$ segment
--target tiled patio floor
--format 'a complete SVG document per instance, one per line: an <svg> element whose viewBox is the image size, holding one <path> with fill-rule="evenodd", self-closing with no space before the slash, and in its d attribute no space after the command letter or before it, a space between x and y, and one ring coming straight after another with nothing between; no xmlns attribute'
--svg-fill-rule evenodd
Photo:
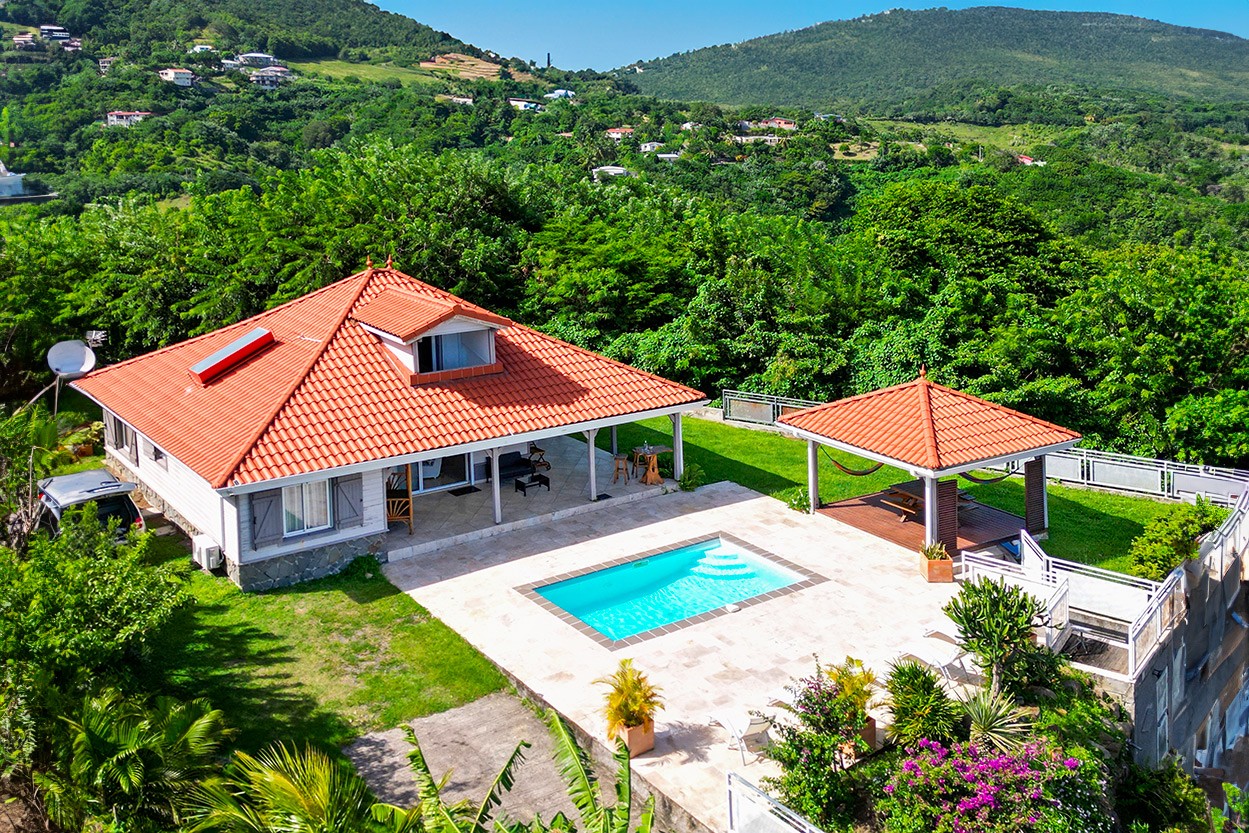
<svg viewBox="0 0 1249 833"><path fill-rule="evenodd" d="M882 675L903 645L921 637L926 624L941 622L940 608L955 592L955 585L928 584L919 576L915 554L827 517L795 513L777 501L733 484L720 482L693 492L637 501L513 532L501 537L448 547L384 566L388 577L508 672L589 733L603 738L602 690L591 681L611 672L621 657L632 657L663 690L666 704L657 721L657 749L635 761L635 772L713 831L727 829L725 778L734 769L755 782L774 771L769 763L751 760L743 767L739 753L728 748L726 733L708 722L715 713L743 714L761 708L793 678L812 672L814 653L829 662L855 655ZM513 589L538 580L721 530L826 577L828 581L620 649L610 651Z"/></svg>
<svg viewBox="0 0 1249 833"><path fill-rule="evenodd" d="M525 492L516 491L514 478L506 478L500 483L503 523L510 524L527 519L582 507L591 508L589 489L589 463L586 443L565 435L542 441L551 469L541 472L550 479L550 489L532 486ZM492 534L494 526L491 485L488 481L476 484L480 491L458 496L443 491L414 497L414 528L411 537L403 524L392 524L387 543L392 559L404 558L428 543L480 531ZM660 491L662 487L645 486L636 479L612 481L614 463L611 453L596 448L597 493L616 499ZM668 488L675 488L675 483L667 481Z"/></svg>

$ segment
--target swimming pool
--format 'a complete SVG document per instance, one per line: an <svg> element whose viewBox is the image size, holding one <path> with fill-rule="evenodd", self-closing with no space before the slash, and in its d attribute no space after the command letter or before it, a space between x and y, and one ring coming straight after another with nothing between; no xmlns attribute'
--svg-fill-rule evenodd
<svg viewBox="0 0 1249 833"><path fill-rule="evenodd" d="M532 592L573 616L610 640L618 641L749 600L810 580L807 576L721 536L660 553L648 555L572 578L535 587Z"/></svg>

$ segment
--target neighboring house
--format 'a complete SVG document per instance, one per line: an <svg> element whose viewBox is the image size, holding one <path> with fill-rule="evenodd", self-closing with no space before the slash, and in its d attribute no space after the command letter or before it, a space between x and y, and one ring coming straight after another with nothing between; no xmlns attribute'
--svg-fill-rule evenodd
<svg viewBox="0 0 1249 833"><path fill-rule="evenodd" d="M618 127L609 129L605 132L606 136L617 143L621 142L624 138L633 136L634 130L632 127Z"/></svg>
<svg viewBox="0 0 1249 833"><path fill-rule="evenodd" d="M39 26L40 30L39 34L41 38L51 41L60 41L69 40L72 36L70 32L62 26L46 24Z"/></svg>
<svg viewBox="0 0 1249 833"><path fill-rule="evenodd" d="M670 163L675 162L680 159L680 153L660 153L655 157L658 159Z"/></svg>
<svg viewBox="0 0 1249 833"><path fill-rule="evenodd" d="M110 111L106 117L106 125L111 127L115 126L130 127L140 122L145 118L154 114L147 111Z"/></svg>
<svg viewBox="0 0 1249 833"><path fill-rule="evenodd" d="M651 141L640 144L640 149L642 153L653 153L663 146L664 143L660 142Z"/></svg>
<svg viewBox="0 0 1249 833"><path fill-rule="evenodd" d="M703 126L700 123L690 122L681 123L680 130L685 131L694 131L699 129Z"/></svg>
<svg viewBox="0 0 1249 833"><path fill-rule="evenodd" d="M595 168L591 170L592 177L597 183L608 179L623 176L635 177L637 174L621 166L613 165L608 165Z"/></svg>
<svg viewBox="0 0 1249 833"><path fill-rule="evenodd" d="M254 67L266 67L278 64L278 59L274 56L266 53L256 52L251 52L238 55L237 59L242 65Z"/></svg>
<svg viewBox="0 0 1249 833"><path fill-rule="evenodd" d="M163 81L182 87L189 87L193 84L194 76L190 70L184 68L167 68L159 71L158 74Z"/></svg>
<svg viewBox="0 0 1249 833"><path fill-rule="evenodd" d="M200 54L208 52L214 52L215 48L209 44L194 44L188 51L189 54Z"/></svg>
<svg viewBox="0 0 1249 833"><path fill-rule="evenodd" d="M558 89L542 96L546 99L556 100L559 99L573 99L576 94L572 91L564 89Z"/></svg>
<svg viewBox="0 0 1249 833"><path fill-rule="evenodd" d="M76 52L81 51L82 45L81 40L77 38L68 39L57 41L60 45L63 51L70 52Z"/></svg>
<svg viewBox="0 0 1249 833"><path fill-rule="evenodd" d="M1037 160L1029 156L1023 155L1016 156L1018 163L1025 166L1034 166L1043 167L1047 164L1045 161Z"/></svg>
<svg viewBox="0 0 1249 833"><path fill-rule="evenodd" d="M732 138L735 143L742 144L751 144L761 142L769 146L776 146L781 144L785 141L785 137L780 137L772 134L766 135L734 135Z"/></svg>
<svg viewBox="0 0 1249 833"><path fill-rule="evenodd" d="M29 32L24 32L13 37L14 48L18 50L33 50L38 48L34 34Z"/></svg>
<svg viewBox="0 0 1249 833"><path fill-rule="evenodd" d="M535 101L521 98L508 98L507 101L509 105L522 112L540 112L542 108L541 104Z"/></svg>
<svg viewBox="0 0 1249 833"><path fill-rule="evenodd" d="M479 485L486 494L455 498L493 503L493 522L503 523L500 480L511 476L505 466L533 443L570 434L585 435L591 455L599 429L664 415L673 421L674 475L683 471L680 415L707 403L701 392L600 356L518 324L386 266L363 271L234 325L95 371L72 384L103 407L107 464L125 479L133 479L170 520L194 535L201 552L218 547L230 578L245 589L264 589L335 572L359 554L372 553L385 562L388 545L388 485L410 476L412 503L433 492ZM593 467L588 469L587 503L600 498ZM431 483L423 473L427 466L442 473ZM397 534L410 548L410 535Z"/></svg>
<svg viewBox="0 0 1249 833"><path fill-rule="evenodd" d="M791 131L797 130L797 123L789 119L777 117L773 117L759 122L758 127L769 129L777 129Z"/></svg>
<svg viewBox="0 0 1249 833"><path fill-rule="evenodd" d="M283 83L292 79L293 75L289 69L279 66L273 66L257 70L249 76L250 83L262 89L270 90L277 89Z"/></svg>
<svg viewBox="0 0 1249 833"><path fill-rule="evenodd" d="M220 62L222 69L226 71L232 71L241 70L242 64L239 60L233 59L222 59Z"/></svg>
<svg viewBox="0 0 1249 833"><path fill-rule="evenodd" d="M116 57L107 57L105 58L101 58L97 61L101 75L106 75L119 59Z"/></svg>
<svg viewBox="0 0 1249 833"><path fill-rule="evenodd" d="M465 106L474 106L474 99L469 96L449 95L451 96L447 96L447 100L455 104Z"/></svg>
<svg viewBox="0 0 1249 833"><path fill-rule="evenodd" d="M0 163L0 197L17 197L22 195L24 191L23 179L25 175L11 172L7 168L3 163Z"/></svg>

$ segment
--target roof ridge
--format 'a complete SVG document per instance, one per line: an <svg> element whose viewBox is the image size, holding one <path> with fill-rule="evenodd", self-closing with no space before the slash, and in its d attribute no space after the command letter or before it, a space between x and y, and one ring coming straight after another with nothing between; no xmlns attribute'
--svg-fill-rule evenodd
<svg viewBox="0 0 1249 833"><path fill-rule="evenodd" d="M235 328L240 328L249 323L256 325L258 319L272 316L287 308L311 299L340 285L359 275L355 275L332 282L323 287L260 312L252 316L225 325L217 329L170 344L94 370L89 376L97 378L115 369L124 367L132 363L188 346Z"/></svg>
<svg viewBox="0 0 1249 833"><path fill-rule="evenodd" d="M302 368L277 405L245 444L226 470L222 481L213 486L217 488L224 486L232 476L237 474L240 465L252 451L259 440L270 427L299 387L303 384L311 370L324 354L325 350L337 334L355 306L364 290L372 281L375 271L371 267L356 275L344 280L360 279L360 284L351 295L333 327L329 329L327 338L313 353L311 358Z"/></svg>
<svg viewBox="0 0 1249 833"><path fill-rule="evenodd" d="M920 398L920 407L923 418L922 428L926 447L929 456L931 469L937 469L941 467L940 449L937 441L935 423L930 395L930 383L922 371L917 386Z"/></svg>
<svg viewBox="0 0 1249 833"><path fill-rule="evenodd" d="M943 392L950 393L960 397L974 400L1021 418L1038 425L1056 430L1078 435L1076 431L1004 405L970 393L935 383L929 382L931 386Z"/></svg>

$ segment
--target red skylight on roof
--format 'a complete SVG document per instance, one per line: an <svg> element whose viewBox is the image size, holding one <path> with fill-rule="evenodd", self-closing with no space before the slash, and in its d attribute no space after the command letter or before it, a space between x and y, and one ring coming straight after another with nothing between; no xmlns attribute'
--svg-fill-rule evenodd
<svg viewBox="0 0 1249 833"><path fill-rule="evenodd" d="M258 327L188 368L189 372L203 384L206 384L216 377L273 343L275 339L271 331Z"/></svg>

